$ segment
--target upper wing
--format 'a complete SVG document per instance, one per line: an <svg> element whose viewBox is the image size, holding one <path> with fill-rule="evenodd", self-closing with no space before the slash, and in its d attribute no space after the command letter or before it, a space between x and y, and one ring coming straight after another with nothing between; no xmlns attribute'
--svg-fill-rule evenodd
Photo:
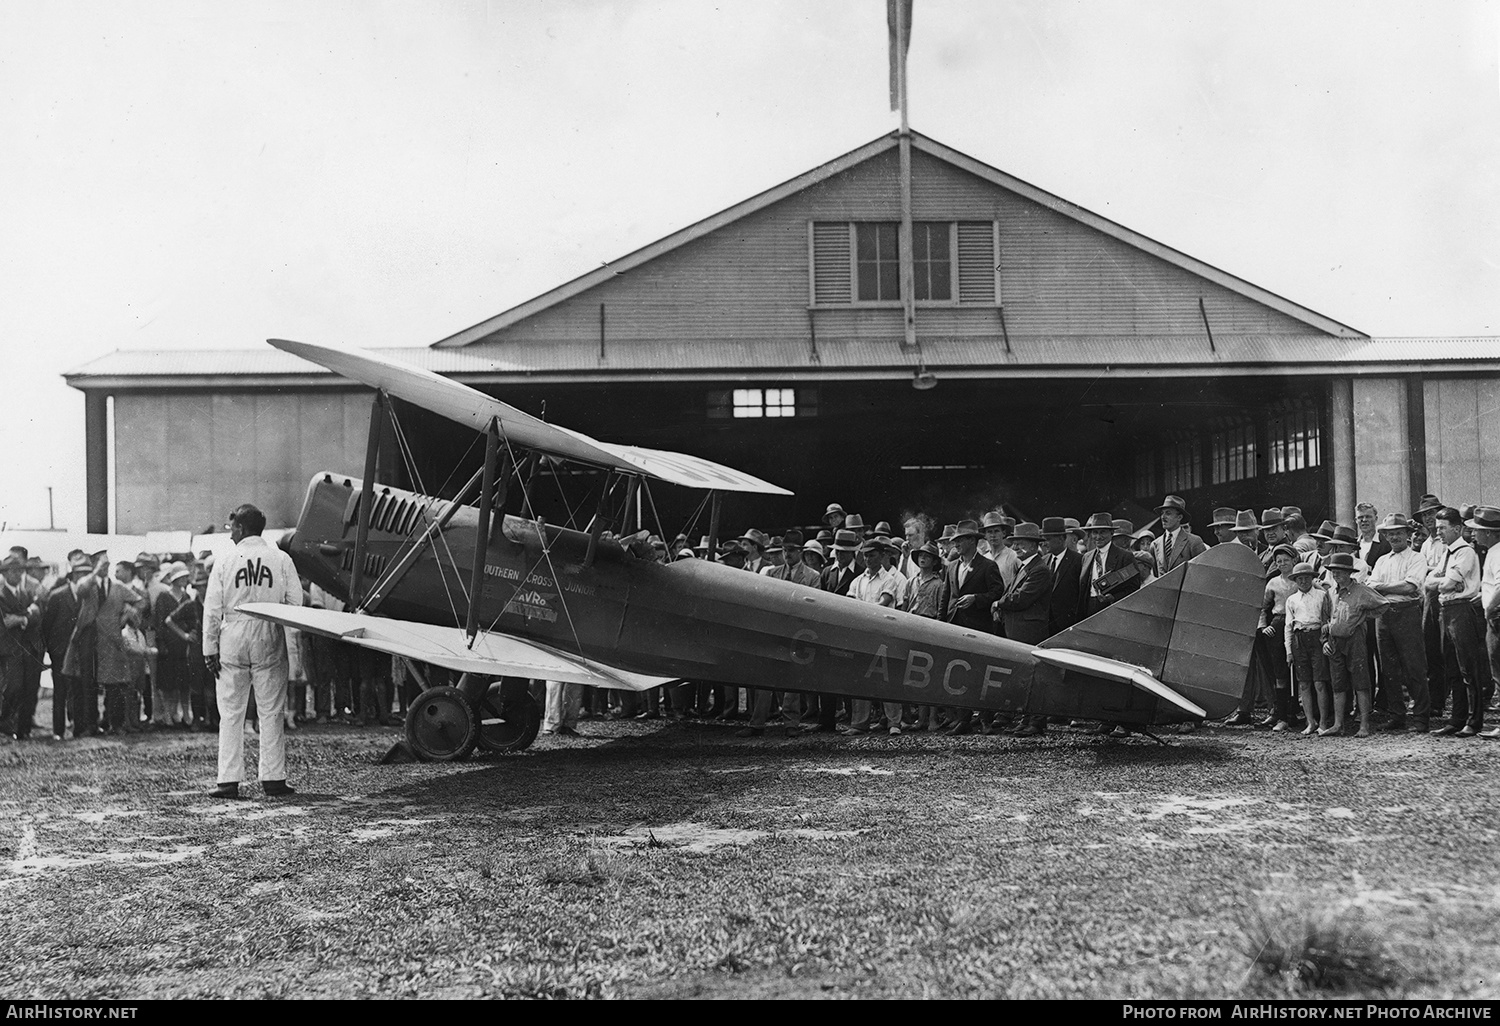
<svg viewBox="0 0 1500 1026"><path fill-rule="evenodd" d="M504 435L518 445L566 458L633 474L642 474L680 485L702 489L788 495L793 493L752 476L714 462L685 454L601 442L578 432L550 424L470 387L421 368L366 351L328 345L270 339L271 346L299 356L353 380L358 381L483 432L492 418L498 418Z"/></svg>
<svg viewBox="0 0 1500 1026"><path fill-rule="evenodd" d="M549 680L641 692L674 680L619 669L535 643L492 632L477 637L471 650L463 630L364 614L273 603L249 603L239 610L270 622L340 640L369 649L405 657L462 672Z"/></svg>

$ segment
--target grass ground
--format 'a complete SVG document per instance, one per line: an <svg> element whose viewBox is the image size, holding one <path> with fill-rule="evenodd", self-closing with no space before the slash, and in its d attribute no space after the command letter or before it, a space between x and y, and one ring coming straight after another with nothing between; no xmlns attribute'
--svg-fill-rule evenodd
<svg viewBox="0 0 1500 1026"><path fill-rule="evenodd" d="M289 997L1081 997L1134 998L1347 996L1491 998L1500 996L1497 744L1409 736L1320 740L1211 728L1159 746L1055 731L1044 739L768 737L741 741L724 727L592 722L587 740L543 738L523 754L451 765L379 765L393 729L303 728L289 739L294 799L211 800L216 739L196 734L0 745L0 998ZM1300 945L1310 935L1375 971L1297 975Z"/></svg>

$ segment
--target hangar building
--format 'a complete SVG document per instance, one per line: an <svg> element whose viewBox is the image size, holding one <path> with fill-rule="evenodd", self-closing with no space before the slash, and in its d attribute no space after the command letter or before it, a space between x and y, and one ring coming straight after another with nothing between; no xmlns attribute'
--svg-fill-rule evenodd
<svg viewBox="0 0 1500 1026"><path fill-rule="evenodd" d="M735 497L726 507L726 528L815 522L829 500L884 520L920 507L947 521L1002 503L1028 518L1117 510L1143 521L1163 493L1184 494L1201 525L1214 505L1259 508L1274 498L1348 523L1356 498L1404 511L1426 490L1456 501L1500 501L1500 347L1493 338L1374 338L913 132L912 193L917 346L906 346L896 248L899 207L898 136L894 132L428 347L387 352L604 440L681 450L729 464L795 491L795 498ZM371 394L265 345L240 351L115 351L64 376L86 395L88 530L129 532L219 524L231 507L253 496L275 525L294 522L308 478L320 470L361 473ZM395 483L450 493L481 457L468 432L397 403L420 482L385 450L383 473ZM667 528L686 517L701 496L654 494Z"/></svg>

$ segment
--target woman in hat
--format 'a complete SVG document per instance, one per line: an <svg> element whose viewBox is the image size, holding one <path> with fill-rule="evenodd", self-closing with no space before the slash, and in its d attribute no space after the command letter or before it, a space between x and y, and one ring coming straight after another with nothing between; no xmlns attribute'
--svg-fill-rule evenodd
<svg viewBox="0 0 1500 1026"><path fill-rule="evenodd" d="M152 609L157 625L156 632L158 656L156 689L162 701L162 721L178 728L188 728L192 721L190 706L190 662L195 654L188 639L180 633L174 633L168 623L169 618L187 599L185 587L191 576L185 567L178 566L171 569L164 575L163 582L167 589L155 598Z"/></svg>
<svg viewBox="0 0 1500 1026"><path fill-rule="evenodd" d="M183 644L188 655L189 665L185 682L190 706L190 721L194 730L217 730L219 719L216 697L216 682L207 676L202 651L203 594L209 582L209 570L204 564L196 564L190 575L189 586L182 602L166 619L167 632Z"/></svg>

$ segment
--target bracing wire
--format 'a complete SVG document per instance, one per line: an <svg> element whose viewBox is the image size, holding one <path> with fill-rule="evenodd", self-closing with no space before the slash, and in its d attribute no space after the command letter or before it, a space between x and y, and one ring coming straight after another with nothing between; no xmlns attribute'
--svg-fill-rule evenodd
<svg viewBox="0 0 1500 1026"><path fill-rule="evenodd" d="M443 502L457 503L459 496L452 500L441 500L436 493L445 490L452 481L457 469L473 450L479 436L474 439L436 492L428 494L419 489L418 497L424 501L421 507L422 515L414 519L412 526L406 531L390 562L370 588L370 594L378 594L383 587L387 586L401 560L409 552L408 545L415 547L418 543L418 533L425 534L441 514L433 515L439 504ZM394 412L391 415L394 423Z"/></svg>
<svg viewBox="0 0 1500 1026"><path fill-rule="evenodd" d="M420 491L425 493L426 489L401 425L393 407L388 407L394 432L400 452L408 470ZM455 623L461 622L441 558L435 561ZM460 576L457 572L458 565L445 536L440 533L438 537L455 569L455 579ZM462 581L458 579L457 584L468 601L467 589L463 585Z"/></svg>

